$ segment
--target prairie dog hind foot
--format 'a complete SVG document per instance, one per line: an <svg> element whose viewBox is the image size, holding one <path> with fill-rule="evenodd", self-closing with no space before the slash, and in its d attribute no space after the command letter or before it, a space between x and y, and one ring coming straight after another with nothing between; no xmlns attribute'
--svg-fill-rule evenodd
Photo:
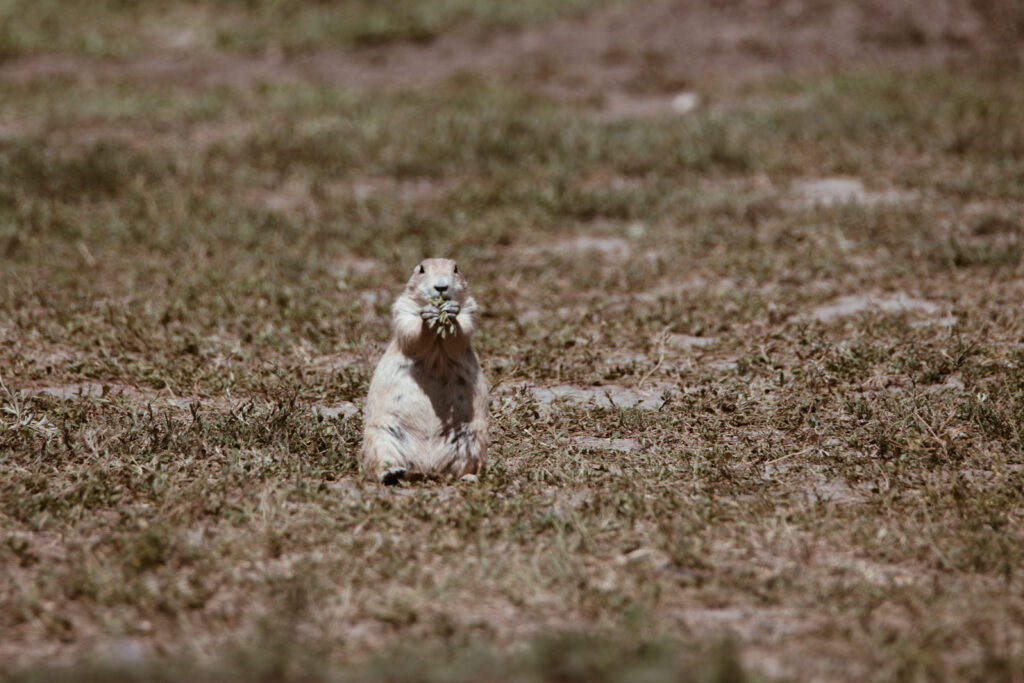
<svg viewBox="0 0 1024 683"><path fill-rule="evenodd" d="M407 473L407 469L403 467L391 467L384 471L380 476L380 483L389 486L397 485L398 483L404 479Z"/></svg>

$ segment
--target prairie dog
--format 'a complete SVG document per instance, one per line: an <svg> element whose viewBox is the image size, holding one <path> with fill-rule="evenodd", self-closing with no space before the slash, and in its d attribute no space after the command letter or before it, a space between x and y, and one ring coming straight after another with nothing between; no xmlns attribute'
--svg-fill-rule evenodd
<svg viewBox="0 0 1024 683"><path fill-rule="evenodd" d="M488 410L486 382L470 343L477 304L469 293L467 281L453 260L430 258L416 266L404 290L392 306L393 337L372 378L366 402L364 439L360 456L366 472L386 484L393 484L413 473L432 476L476 474L485 465L488 442Z"/></svg>

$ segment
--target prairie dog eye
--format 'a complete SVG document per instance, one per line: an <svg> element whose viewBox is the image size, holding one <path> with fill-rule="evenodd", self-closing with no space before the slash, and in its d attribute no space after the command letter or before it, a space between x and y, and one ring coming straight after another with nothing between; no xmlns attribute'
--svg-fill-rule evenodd
<svg viewBox="0 0 1024 683"><path fill-rule="evenodd" d="M456 264L454 267L453 273L459 273L459 270Z"/></svg>
<svg viewBox="0 0 1024 683"><path fill-rule="evenodd" d="M418 266L418 273L423 274L425 273L425 269L423 265L422 264Z"/></svg>

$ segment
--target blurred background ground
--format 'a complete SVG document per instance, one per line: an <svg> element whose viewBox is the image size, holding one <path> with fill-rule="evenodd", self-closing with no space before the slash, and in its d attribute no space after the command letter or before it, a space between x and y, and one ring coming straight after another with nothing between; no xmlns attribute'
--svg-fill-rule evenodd
<svg viewBox="0 0 1024 683"><path fill-rule="evenodd" d="M0 676L6 679L520 680L1021 680L1024 676L1024 316L1023 312L1024 92L1020 86L1024 6L1019 2L659 1L287 3L0 2ZM493 466L476 486L433 483L387 491L365 481L355 463L367 380L388 336L388 307L414 263L431 254L457 257L485 311L476 343L493 390Z"/></svg>

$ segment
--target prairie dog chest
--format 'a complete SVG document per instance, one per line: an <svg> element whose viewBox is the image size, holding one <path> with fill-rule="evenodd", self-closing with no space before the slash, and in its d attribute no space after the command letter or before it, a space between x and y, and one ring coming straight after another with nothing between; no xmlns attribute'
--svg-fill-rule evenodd
<svg viewBox="0 0 1024 683"><path fill-rule="evenodd" d="M390 394L391 410L397 415L417 417L421 420L428 420L433 415L441 425L467 421L472 417L474 387L472 373L460 363L446 364L440 372L428 367L426 363L402 358L396 365L396 382Z"/></svg>

